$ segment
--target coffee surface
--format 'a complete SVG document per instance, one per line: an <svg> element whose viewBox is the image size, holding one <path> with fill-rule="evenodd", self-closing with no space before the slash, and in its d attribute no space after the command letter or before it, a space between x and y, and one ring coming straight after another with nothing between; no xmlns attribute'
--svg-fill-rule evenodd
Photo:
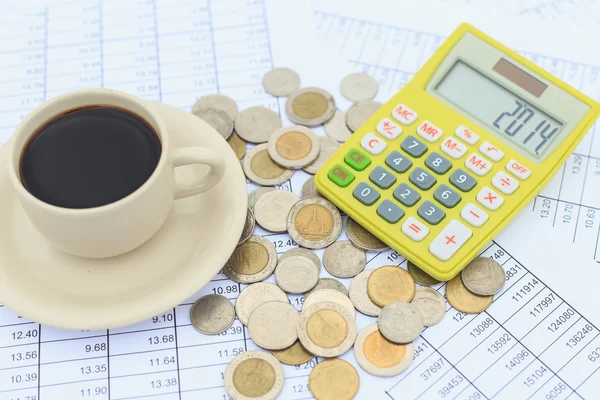
<svg viewBox="0 0 600 400"><path fill-rule="evenodd" d="M122 199L135 191L146 182L155 170L161 155L161 143L153 128L144 120L136 115L120 108L104 106L93 106L70 111L46 123L30 139L21 155L20 172L23 185L33 196L45 202L56 206L79 209L96 207L106 205Z"/></svg>

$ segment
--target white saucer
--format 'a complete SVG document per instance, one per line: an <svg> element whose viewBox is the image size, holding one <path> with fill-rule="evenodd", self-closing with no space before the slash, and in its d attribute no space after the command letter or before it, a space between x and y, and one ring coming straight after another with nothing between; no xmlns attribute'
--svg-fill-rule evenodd
<svg viewBox="0 0 600 400"><path fill-rule="evenodd" d="M217 150L225 160L226 170L223 180L214 188L200 195L176 201L165 223L155 236L136 250L121 256L108 259L86 259L64 253L48 244L31 224L12 191L7 176L7 144L0 149L0 303L28 319L55 327L74 329L106 329L132 324L151 317L177 305L197 292L218 273L233 251L240 237L246 217L247 197L245 178L239 162L229 145L215 130L190 113L152 101L151 106L159 108L167 126L173 147L204 146ZM187 179L204 173L208 167L197 165L177 168L176 175Z"/></svg>

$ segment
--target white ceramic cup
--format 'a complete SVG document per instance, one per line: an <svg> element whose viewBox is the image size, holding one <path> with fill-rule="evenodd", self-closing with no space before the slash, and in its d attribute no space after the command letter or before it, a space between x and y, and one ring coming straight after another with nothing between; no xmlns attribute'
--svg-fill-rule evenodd
<svg viewBox="0 0 600 400"><path fill-rule="evenodd" d="M212 188L222 179L225 169L223 158L212 149L201 147L171 148L168 132L161 116L142 100L123 92L107 89L86 89L63 94L48 101L35 108L18 126L12 138L9 159L9 178L25 212L38 231L54 246L66 252L83 257L100 258L116 256L132 250L143 244L155 234L168 216L174 200L199 194ZM147 181L138 189L124 198L106 205L84 209L63 208L46 203L31 195L22 184L20 177L20 158L29 138L48 121L73 109L89 106L104 105L123 108L139 116L151 125L160 138L162 152L155 170ZM175 181L174 168L190 164L203 164L210 167L208 174L189 181Z"/></svg>

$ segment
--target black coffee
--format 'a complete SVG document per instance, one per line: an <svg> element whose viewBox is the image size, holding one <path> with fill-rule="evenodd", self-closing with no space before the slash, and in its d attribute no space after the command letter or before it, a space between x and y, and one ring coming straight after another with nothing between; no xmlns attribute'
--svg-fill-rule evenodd
<svg viewBox="0 0 600 400"><path fill-rule="evenodd" d="M121 108L105 106L91 106L70 111L47 122L30 139L21 155L20 172L23 185L33 196L47 203L61 207L79 209L97 207L117 201L131 194L147 181L157 166L161 153L161 143L154 129L144 120L138 116Z"/></svg>

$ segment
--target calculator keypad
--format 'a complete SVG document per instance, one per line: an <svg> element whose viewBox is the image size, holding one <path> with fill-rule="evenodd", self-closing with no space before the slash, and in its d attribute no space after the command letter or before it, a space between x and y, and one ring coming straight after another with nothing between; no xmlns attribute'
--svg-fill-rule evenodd
<svg viewBox="0 0 600 400"><path fill-rule="evenodd" d="M418 118L418 114L413 110L403 104L399 104L393 109L392 114L393 118L399 122L404 125L409 125L413 123Z"/></svg>
<svg viewBox="0 0 600 400"><path fill-rule="evenodd" d="M442 261L447 261L461 248L472 235L472 231L464 225L456 220L451 220L448 224L431 243L428 250L436 257Z"/></svg>
<svg viewBox="0 0 600 400"><path fill-rule="evenodd" d="M451 137L446 137L443 141L440 147L443 152L452 158L457 159L461 158L467 151L467 147L459 141Z"/></svg>
<svg viewBox="0 0 600 400"><path fill-rule="evenodd" d="M407 236L413 240L413 241L418 242L422 241L429 233L429 228L414 217L410 217L403 223L402 228L402 232Z"/></svg>
<svg viewBox="0 0 600 400"><path fill-rule="evenodd" d="M439 154L433 151L427 158L425 162L426 166L434 172L439 175L443 175L449 170L451 169L452 165L450 161Z"/></svg>
<svg viewBox="0 0 600 400"><path fill-rule="evenodd" d="M461 200L461 196L455 191L445 184L441 184L434 192L434 199L444 206L448 208L452 208L456 206Z"/></svg>
<svg viewBox="0 0 600 400"><path fill-rule="evenodd" d="M402 183L394 190L393 194L394 198L404 205L410 207L414 205L419 201L421 197L419 193L415 189L411 188L408 184Z"/></svg>
<svg viewBox="0 0 600 400"><path fill-rule="evenodd" d="M488 214L472 203L468 203L461 211L461 217L471 225L475 227L481 227L488 219Z"/></svg>
<svg viewBox="0 0 600 400"><path fill-rule="evenodd" d="M418 209L417 212L420 217L427 222L432 225L436 225L440 223L445 217L445 212L439 207L430 201L426 199Z"/></svg>
<svg viewBox="0 0 600 400"><path fill-rule="evenodd" d="M379 187L383 189L387 189L393 185L396 181L395 176L391 172L380 166L376 166L372 171L369 176L370 181Z"/></svg>
<svg viewBox="0 0 600 400"><path fill-rule="evenodd" d="M381 138L372 133L368 133L361 139L361 147L371 154L374 155L379 155L384 151L387 146L386 142Z"/></svg>
<svg viewBox="0 0 600 400"><path fill-rule="evenodd" d="M494 211L498 209L504 202L504 198L490 188L486 186L478 193L476 198L478 203L479 203L489 210Z"/></svg>
<svg viewBox="0 0 600 400"><path fill-rule="evenodd" d="M397 138L402 132L402 128L398 125L387 118L384 118L378 123L376 128L377 132L387 139L392 140Z"/></svg>
<svg viewBox="0 0 600 400"><path fill-rule="evenodd" d="M491 170L492 166L491 162L476 153L471 153L473 154L469 155L465 161L465 165L467 169L468 169L475 174L479 176L484 176Z"/></svg>
<svg viewBox="0 0 600 400"><path fill-rule="evenodd" d="M381 217L387 222L391 224L398 222L404 215L404 211L399 207L391 201L386 199L378 206L377 210L377 214Z"/></svg>
<svg viewBox="0 0 600 400"><path fill-rule="evenodd" d="M496 162L500 161L504 156L504 152L503 152L498 148L490 143L486 141L485 141L479 146L479 151L493 161Z"/></svg>
<svg viewBox="0 0 600 400"><path fill-rule="evenodd" d="M386 165L394 171L398 173L403 173L407 171L412 165L412 161L401 153L397 151L392 151L387 157L385 161Z"/></svg>
<svg viewBox="0 0 600 400"><path fill-rule="evenodd" d="M515 192L519 186L519 184L517 180L506 173L502 171L498 171L492 179L492 185L497 189L504 194L511 194Z"/></svg>
<svg viewBox="0 0 600 400"><path fill-rule="evenodd" d="M328 178L337 185L343 188L347 186L354 181L355 177L349 170L340 164L336 164L329 170L328 174Z"/></svg>
<svg viewBox="0 0 600 400"><path fill-rule="evenodd" d="M429 121L425 120L418 126L417 131L418 135L427 141L432 143L437 141L441 138L443 134L442 130L433 124Z"/></svg>
<svg viewBox="0 0 600 400"><path fill-rule="evenodd" d="M363 152L355 148L353 148L346 154L344 158L344 162L355 170L358 171L362 171L370 165L371 161L369 157Z"/></svg>
<svg viewBox="0 0 600 400"><path fill-rule="evenodd" d="M459 138L463 140L465 142L470 145L474 145L475 144L479 141L479 135L478 135L463 125L460 125L455 131L455 135Z"/></svg>
<svg viewBox="0 0 600 400"><path fill-rule="evenodd" d="M410 182L411 182L421 190L429 190L436 182L436 178L431 174L424 170L423 168L417 167L411 173L409 177Z"/></svg>
<svg viewBox="0 0 600 400"><path fill-rule="evenodd" d="M463 192L468 192L473 189L476 185L476 180L460 168L454 171L451 175L449 180L452 185L456 187Z"/></svg>
<svg viewBox="0 0 600 400"><path fill-rule="evenodd" d="M353 192L354 197L358 200L365 205L370 206L372 205L379 199L380 195L373 187L364 182L360 182L355 188Z"/></svg>
<svg viewBox="0 0 600 400"><path fill-rule="evenodd" d="M422 156L427 150L427 146L413 136L409 134L404 140L401 145L402 150L403 150L408 154L413 157L418 158Z"/></svg>

